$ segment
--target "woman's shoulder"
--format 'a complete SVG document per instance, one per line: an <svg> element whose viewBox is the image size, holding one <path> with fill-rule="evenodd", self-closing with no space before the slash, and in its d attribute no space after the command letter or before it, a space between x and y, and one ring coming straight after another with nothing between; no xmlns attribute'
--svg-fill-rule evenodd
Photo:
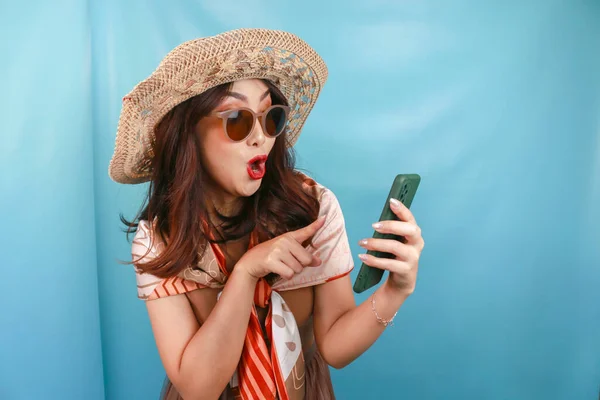
<svg viewBox="0 0 600 400"><path fill-rule="evenodd" d="M349 243L345 226L345 221L339 201L333 191L325 185L304 174L303 188L317 198L319 202L319 216L325 216L325 224L315 233L307 250L320 258L323 262L319 267L307 268L290 280L280 280L276 285L277 290L291 290L321 284L344 276L350 272L354 266Z"/></svg>
<svg viewBox="0 0 600 400"><path fill-rule="evenodd" d="M297 172L302 180L302 186L304 191L308 193L319 201L321 208L332 208L330 207L339 208L340 206L337 197L331 189L322 183L317 181L317 180L303 172Z"/></svg>
<svg viewBox="0 0 600 400"><path fill-rule="evenodd" d="M333 192L326 186L311 176L304 172L296 171L296 173L300 178L302 182L302 187L304 191L310 194L320 201L325 197L333 195Z"/></svg>
<svg viewBox="0 0 600 400"><path fill-rule="evenodd" d="M165 245L150 222L146 220L140 220L132 243L132 247L131 251L137 284L137 290L138 298L145 300L152 300L188 292L206 287L197 282L189 280L178 275L165 278L160 278L152 274L142 270L139 265L155 259L164 251Z"/></svg>
<svg viewBox="0 0 600 400"><path fill-rule="evenodd" d="M140 248L145 248L151 250L155 257L158 252L162 250L163 245L162 241L157 239L158 235L156 234L152 223L146 220L143 219L139 220L137 228L135 232L132 244L133 249Z"/></svg>
<svg viewBox="0 0 600 400"><path fill-rule="evenodd" d="M157 257L160 251L160 245L153 231L152 224L146 220L139 220L138 225L133 238L131 249L131 254L136 277L137 285L138 298L147 300L157 286L161 283L162 279L149 274L143 273L137 264L151 261Z"/></svg>

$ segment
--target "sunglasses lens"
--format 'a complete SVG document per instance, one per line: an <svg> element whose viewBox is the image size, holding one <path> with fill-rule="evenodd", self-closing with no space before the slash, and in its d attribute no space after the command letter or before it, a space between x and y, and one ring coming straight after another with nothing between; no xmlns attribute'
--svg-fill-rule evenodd
<svg viewBox="0 0 600 400"><path fill-rule="evenodd" d="M247 137L250 133L253 127L254 117L250 111L246 110L238 110L228 115L226 129L227 134L232 140L236 141L240 141Z"/></svg>
<svg viewBox="0 0 600 400"><path fill-rule="evenodd" d="M274 107L268 112L266 116L265 121L266 134L272 137L274 137L282 133L284 129L286 122L287 115L285 109L281 107Z"/></svg>

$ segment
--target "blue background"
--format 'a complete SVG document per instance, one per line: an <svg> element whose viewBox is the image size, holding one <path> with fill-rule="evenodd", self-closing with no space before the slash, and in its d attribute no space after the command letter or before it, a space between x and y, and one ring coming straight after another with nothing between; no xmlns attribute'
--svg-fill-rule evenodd
<svg viewBox="0 0 600 400"><path fill-rule="evenodd" d="M288 30L302 37L324 57L331 75L297 145L299 164L336 193L343 209L355 259L360 250L356 241L369 235L396 173L420 173L423 182L412 206L427 244L422 256L417 290L400 311L395 323L368 352L344 370L332 372L338 398L461 399L597 399L600 379L600 5L598 1L531 0L527 1L401 0L269 2L265 0L175 1L57 1L0 2L1 55L0 234L2 282L0 292L0 397L4 399L156 399L164 377L143 302L137 300L134 271L116 260L130 258L130 245L120 230L118 212L133 216L143 197L145 186L123 186L110 181L107 172L123 95L154 70L165 54L182 41L240 27L264 27ZM370 292L356 296L362 302Z"/></svg>

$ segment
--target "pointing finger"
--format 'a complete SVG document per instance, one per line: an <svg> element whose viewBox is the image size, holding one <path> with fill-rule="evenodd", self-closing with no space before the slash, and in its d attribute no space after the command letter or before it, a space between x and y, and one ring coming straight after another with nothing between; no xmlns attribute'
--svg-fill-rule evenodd
<svg viewBox="0 0 600 400"><path fill-rule="evenodd" d="M289 233L290 236L299 243L302 243L307 240L311 238L324 224L325 216L321 216L316 220L312 223L305 227Z"/></svg>

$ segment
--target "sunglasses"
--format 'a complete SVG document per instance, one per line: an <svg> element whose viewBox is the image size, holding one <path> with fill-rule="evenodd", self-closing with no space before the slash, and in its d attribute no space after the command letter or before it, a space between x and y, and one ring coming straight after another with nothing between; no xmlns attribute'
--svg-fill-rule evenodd
<svg viewBox="0 0 600 400"><path fill-rule="evenodd" d="M273 105L261 113L256 113L252 110L248 108L238 108L213 114L222 119L224 130L229 138L234 142L238 142L247 138L253 130L257 119L259 118L264 134L272 138L276 137L283 132L287 123L290 107L282 105Z"/></svg>

